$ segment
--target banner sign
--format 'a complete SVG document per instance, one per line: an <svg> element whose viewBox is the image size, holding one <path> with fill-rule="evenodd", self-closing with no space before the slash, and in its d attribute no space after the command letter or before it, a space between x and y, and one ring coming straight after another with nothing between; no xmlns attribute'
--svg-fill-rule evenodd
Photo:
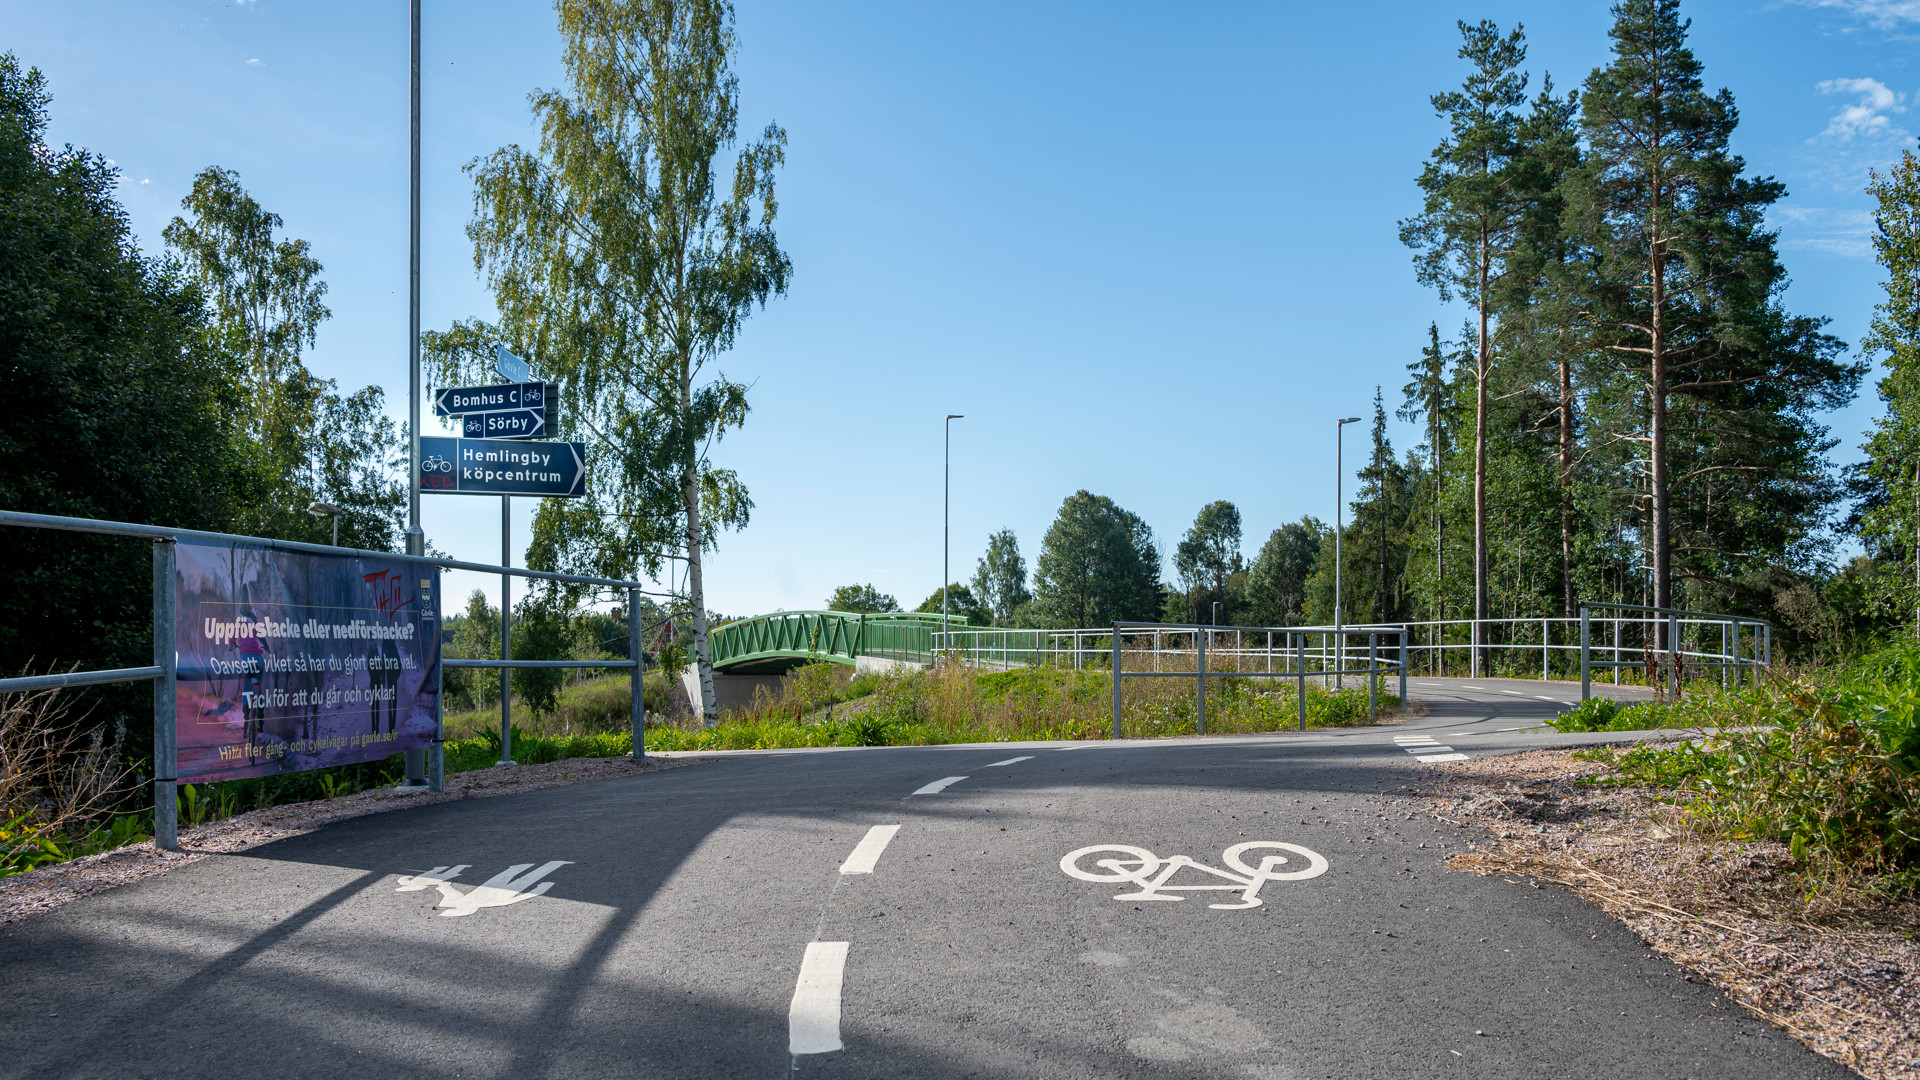
<svg viewBox="0 0 1920 1080"><path fill-rule="evenodd" d="M549 386L541 381L460 388L441 388L434 391L433 408L436 414L443 417L527 409L544 411L547 403Z"/></svg>
<svg viewBox="0 0 1920 1080"><path fill-rule="evenodd" d="M210 782L371 761L431 743L435 730L441 684L438 567L378 557L293 553L255 545L180 541L177 550L177 777L184 782Z"/></svg>
<svg viewBox="0 0 1920 1080"><path fill-rule="evenodd" d="M423 436L420 440L421 465L420 486L424 492L433 493L576 497L584 495L584 442L521 442L499 439L475 439Z"/></svg>

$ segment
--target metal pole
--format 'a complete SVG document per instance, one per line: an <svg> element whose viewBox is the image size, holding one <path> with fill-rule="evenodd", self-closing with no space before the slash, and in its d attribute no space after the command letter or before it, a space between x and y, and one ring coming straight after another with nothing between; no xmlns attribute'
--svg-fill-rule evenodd
<svg viewBox="0 0 1920 1080"><path fill-rule="evenodd" d="M1728 623L1723 621L1720 626L1721 638L1721 674L1723 691L1729 687L1729 677L1727 661L1728 651L1729 628Z"/></svg>
<svg viewBox="0 0 1920 1080"><path fill-rule="evenodd" d="M1738 619L1732 621L1731 630L1731 657L1733 668L1732 685L1736 690L1743 684L1743 667L1741 651L1741 623Z"/></svg>
<svg viewBox="0 0 1920 1080"><path fill-rule="evenodd" d="M1122 738L1122 677L1120 635L1119 625L1116 621L1113 625L1113 634L1111 646L1111 668L1113 696L1112 720L1113 724L1113 737L1116 741Z"/></svg>
<svg viewBox="0 0 1920 1080"><path fill-rule="evenodd" d="M1299 730L1307 731L1306 704L1306 673L1305 658L1306 634L1289 635L1294 638L1297 646L1298 662L1296 666L1297 682L1297 706Z"/></svg>
<svg viewBox="0 0 1920 1080"><path fill-rule="evenodd" d="M1378 631L1369 633L1369 678L1368 682L1369 696L1370 722L1377 723L1378 660Z"/></svg>
<svg viewBox="0 0 1920 1080"><path fill-rule="evenodd" d="M1580 662L1582 689L1581 701L1587 700L1591 697L1590 658L1590 610L1584 602L1580 607Z"/></svg>
<svg viewBox="0 0 1920 1080"><path fill-rule="evenodd" d="M516 764L511 757L511 733L510 710L511 670L503 667L500 674L501 706L501 744L499 766L510 766ZM502 573L501 638L501 660L511 660L511 574ZM510 521L510 495L501 495L501 508L502 568L511 566Z"/></svg>
<svg viewBox="0 0 1920 1080"><path fill-rule="evenodd" d="M1542 622L1543 638L1543 673L1542 678L1543 682L1550 681L1549 645L1550 641L1550 624L1548 619L1543 618Z"/></svg>
<svg viewBox="0 0 1920 1080"><path fill-rule="evenodd" d="M420 510L420 432L422 383L420 365L421 291L421 8L423 0L410 2L409 161L409 236L408 425L409 441L407 553L424 557L425 543ZM435 740L430 749L407 750L403 755L405 776L400 789L430 788L436 791L442 790L443 760L443 735L437 722ZM337 547L338 515L334 516L334 539Z"/></svg>
<svg viewBox="0 0 1920 1080"><path fill-rule="evenodd" d="M420 366L421 254L421 0L410 2L410 80L409 275L409 533L420 533L420 440L421 389Z"/></svg>
<svg viewBox="0 0 1920 1080"><path fill-rule="evenodd" d="M1403 715L1407 705L1407 671L1409 656L1409 647L1408 640L1410 628L1402 625L1399 636L1399 696Z"/></svg>
<svg viewBox="0 0 1920 1080"><path fill-rule="evenodd" d="M1341 536L1343 529L1343 435L1345 423L1358 422L1359 418L1337 419L1336 426L1336 519L1335 542L1335 590L1334 605L1337 664L1335 675L1336 687L1343 687L1345 640L1341 629L1343 623Z"/></svg>
<svg viewBox="0 0 1920 1080"><path fill-rule="evenodd" d="M1206 656L1206 632L1195 629L1197 651L1197 731L1199 735L1206 735L1205 706Z"/></svg>
<svg viewBox="0 0 1920 1080"><path fill-rule="evenodd" d="M177 753L176 699L177 668L176 631L177 617L176 564L177 544L170 540L156 540L153 544L153 663L163 671L154 683L154 831L156 846L168 850L178 850Z"/></svg>
<svg viewBox="0 0 1920 1080"><path fill-rule="evenodd" d="M645 715L643 665L644 654L642 644L640 605L640 591L634 587L628 591L627 616L629 631L629 659L634 665L630 673L630 722L632 733L632 756L635 761L645 760Z"/></svg>
<svg viewBox="0 0 1920 1080"><path fill-rule="evenodd" d="M1670 656L1668 679L1670 690L1670 700L1677 701L1680 693L1678 656L1680 649L1678 616L1670 613L1668 617L1667 640Z"/></svg>
<svg viewBox="0 0 1920 1080"><path fill-rule="evenodd" d="M943 565L941 581L942 609L942 638L950 642L950 638L945 637L948 631L949 603L950 515L950 463L951 419L964 418L963 414L947 414L944 422L943 495Z"/></svg>

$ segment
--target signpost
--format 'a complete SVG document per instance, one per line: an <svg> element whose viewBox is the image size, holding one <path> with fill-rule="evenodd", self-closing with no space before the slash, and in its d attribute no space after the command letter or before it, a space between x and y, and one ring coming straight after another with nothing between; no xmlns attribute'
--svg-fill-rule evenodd
<svg viewBox="0 0 1920 1080"><path fill-rule="evenodd" d="M511 496L583 497L585 444L572 442L518 441L540 439L556 426L551 408L558 400L558 386L534 380L529 363L496 344L494 369L507 382L490 386L441 389L435 393L434 408L438 416L460 418L462 438L428 437L419 439L418 489L434 493L496 495L501 498L502 566L511 566ZM501 667L501 765L511 765L510 669ZM504 573L501 588L501 660L511 661L511 581Z"/></svg>
<svg viewBox="0 0 1920 1080"><path fill-rule="evenodd" d="M462 416L480 413L513 411L526 409L544 411L549 401L557 395L557 388L542 382L522 382L459 388L442 388L435 391L433 406L435 414L442 417Z"/></svg>
<svg viewBox="0 0 1920 1080"><path fill-rule="evenodd" d="M500 412L468 413L462 417L462 437L469 439L496 438L513 439L530 439L541 438L547 434L547 415L544 410L520 409Z"/></svg>
<svg viewBox="0 0 1920 1080"><path fill-rule="evenodd" d="M584 495L584 442L523 442L505 439L477 439L442 437L422 437L420 485L424 492L453 494L518 495L545 497L579 497Z"/></svg>

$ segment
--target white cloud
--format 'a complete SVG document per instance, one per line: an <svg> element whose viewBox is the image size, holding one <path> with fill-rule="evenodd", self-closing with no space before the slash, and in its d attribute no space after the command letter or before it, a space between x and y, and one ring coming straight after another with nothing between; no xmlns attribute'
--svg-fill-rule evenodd
<svg viewBox="0 0 1920 1080"><path fill-rule="evenodd" d="M257 58L251 58L244 62L249 66L262 66L262 61Z"/></svg>
<svg viewBox="0 0 1920 1080"><path fill-rule="evenodd" d="M1805 251L1852 259L1870 259L1874 256L1871 241L1874 228L1873 213L1862 209L1792 206L1774 206L1769 212L1769 222L1780 229L1782 250Z"/></svg>
<svg viewBox="0 0 1920 1080"><path fill-rule="evenodd" d="M139 186L145 186L150 184L151 182L150 178L144 178L139 181Z"/></svg>
<svg viewBox="0 0 1920 1080"><path fill-rule="evenodd" d="M1843 78L1821 81L1816 88L1822 95L1838 93L1858 95L1858 102L1843 108L1832 117L1822 136L1847 140L1863 135L1879 136L1905 132L1895 127L1888 116L1906 113L1906 95L1894 91L1874 78Z"/></svg>
<svg viewBox="0 0 1920 1080"><path fill-rule="evenodd" d="M1920 0L1798 0L1804 4L1813 8L1838 10L1865 20L1879 28L1892 28L1903 23L1920 23Z"/></svg>

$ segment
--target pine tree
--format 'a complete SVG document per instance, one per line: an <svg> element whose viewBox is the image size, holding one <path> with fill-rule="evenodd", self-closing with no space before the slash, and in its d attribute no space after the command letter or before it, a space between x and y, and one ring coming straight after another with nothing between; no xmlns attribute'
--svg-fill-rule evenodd
<svg viewBox="0 0 1920 1080"><path fill-rule="evenodd" d="M1727 148L1738 117L1730 92L1709 95L1702 87L1700 63L1685 46L1688 23L1680 18L1678 0L1624 0L1614 6L1614 61L1590 74L1580 99L1588 157L1568 180L1572 217L1598 261L1586 329L1611 359L1616 376L1609 403L1627 438L1644 446L1647 489L1644 523L1656 606L1674 607L1676 574L1730 591L1756 561L1783 553L1812 533L1835 494L1824 473L1825 430L1811 420L1812 410L1846 403L1860 372L1835 361L1840 344L1820 331L1823 320L1790 317L1777 304L1786 279L1764 221L1765 209L1785 193L1778 181L1744 177L1745 163ZM1687 564L1676 571L1675 551L1683 552Z"/></svg>
<svg viewBox="0 0 1920 1080"><path fill-rule="evenodd" d="M1474 306L1477 320L1473 374L1475 385L1475 424L1473 450L1474 616L1477 621L1488 615L1487 460L1489 385L1495 364L1496 294L1529 206L1519 163L1525 154L1518 109L1526 100L1527 75L1519 70L1526 53L1523 27L1503 34L1490 19L1476 24L1458 23L1464 41L1458 55L1473 67L1461 90L1435 95L1431 100L1436 112L1449 121L1450 135L1433 152L1418 182L1426 196L1422 214L1401 224L1401 240L1419 252L1416 263L1420 280L1449 300L1456 290Z"/></svg>

